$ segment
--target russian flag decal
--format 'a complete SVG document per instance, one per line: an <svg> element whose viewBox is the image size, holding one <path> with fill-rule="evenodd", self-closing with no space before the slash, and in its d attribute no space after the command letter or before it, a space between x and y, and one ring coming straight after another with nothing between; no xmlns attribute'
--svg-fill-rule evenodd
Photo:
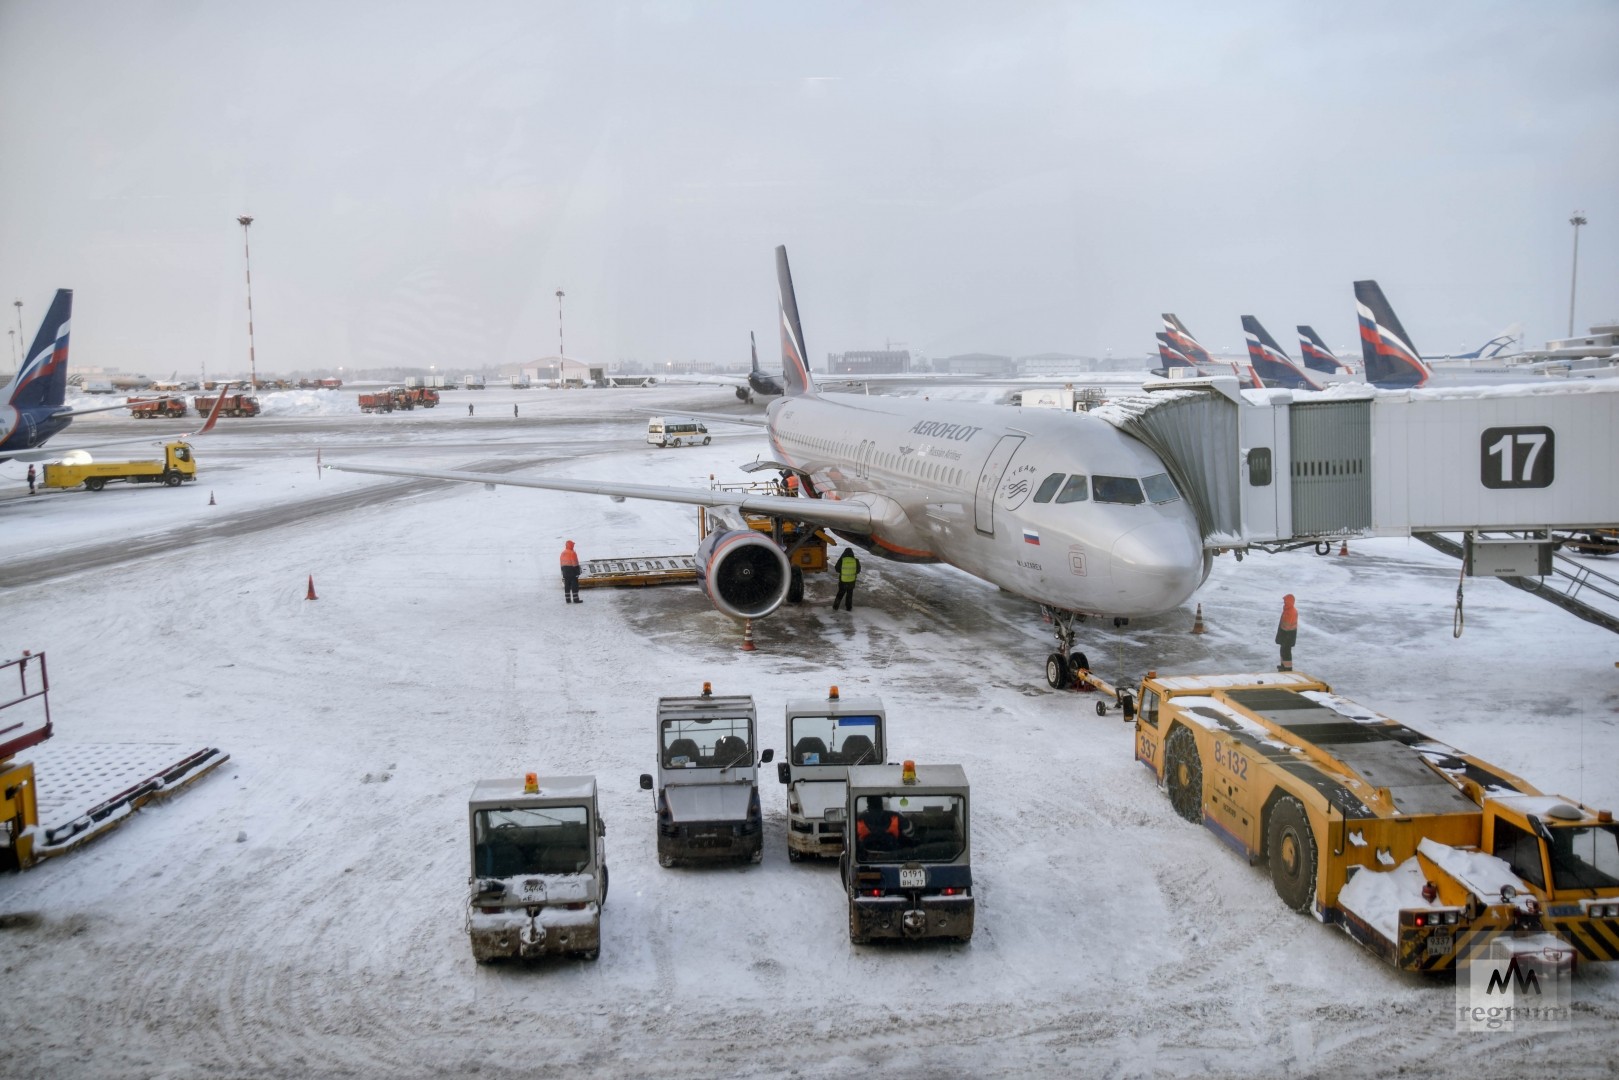
<svg viewBox="0 0 1619 1080"><path fill-rule="evenodd" d="M1029 544L1038 545L1040 544L1039 534L1035 531L1027 529L1023 529L1023 535L1024 541Z"/></svg>

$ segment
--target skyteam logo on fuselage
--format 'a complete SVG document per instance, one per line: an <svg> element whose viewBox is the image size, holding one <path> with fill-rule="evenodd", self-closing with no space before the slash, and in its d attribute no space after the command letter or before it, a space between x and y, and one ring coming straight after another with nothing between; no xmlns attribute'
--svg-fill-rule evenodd
<svg viewBox="0 0 1619 1080"><path fill-rule="evenodd" d="M977 433L983 429L979 426L973 426L935 421L920 421L908 431L915 434L933 438L961 441L969 440Z"/></svg>

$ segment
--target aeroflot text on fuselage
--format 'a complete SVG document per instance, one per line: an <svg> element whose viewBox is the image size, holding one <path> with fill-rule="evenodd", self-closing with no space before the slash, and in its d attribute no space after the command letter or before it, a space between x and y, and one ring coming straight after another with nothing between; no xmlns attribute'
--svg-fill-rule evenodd
<svg viewBox="0 0 1619 1080"><path fill-rule="evenodd" d="M982 427L935 421L920 421L908 430L915 434L937 438L963 441L971 439Z"/></svg>

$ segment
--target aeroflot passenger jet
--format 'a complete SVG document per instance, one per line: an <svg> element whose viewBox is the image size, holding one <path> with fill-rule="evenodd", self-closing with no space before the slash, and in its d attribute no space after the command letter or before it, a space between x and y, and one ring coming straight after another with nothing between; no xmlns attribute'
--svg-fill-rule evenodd
<svg viewBox="0 0 1619 1080"><path fill-rule="evenodd" d="M770 516L781 523L826 528L877 555L908 562L943 562L1041 605L1052 618L1060 649L1047 657L1047 681L1054 687L1068 685L1074 666L1089 666L1075 648L1075 616L1141 617L1177 608L1203 582L1210 566L1193 509L1180 495L1160 459L1144 445L1097 417L1055 410L817 392L811 376L785 248L776 249L785 394L768 406L766 425L776 459L750 468L793 471L810 497L765 495L581 480L351 465L328 465L342 471L520 486L703 505L718 524L698 549L699 581L719 611L740 619L767 616L787 599L793 576L788 549L742 520L741 511Z"/></svg>
<svg viewBox="0 0 1619 1080"><path fill-rule="evenodd" d="M0 461L11 459L34 461L59 456L59 451L40 448L48 439L64 430L78 415L128 408L126 403L74 409L64 406L73 290L58 289L33 344L11 381L0 389ZM211 415L201 429L168 438L186 438L212 429L226 392L222 388ZM138 439L116 440L112 442L152 442L151 435Z"/></svg>

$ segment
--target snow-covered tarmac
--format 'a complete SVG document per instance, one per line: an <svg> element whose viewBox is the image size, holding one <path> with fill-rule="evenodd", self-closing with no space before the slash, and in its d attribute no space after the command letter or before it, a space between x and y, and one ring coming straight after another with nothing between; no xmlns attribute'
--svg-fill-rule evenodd
<svg viewBox="0 0 1619 1080"><path fill-rule="evenodd" d="M694 588L588 592L580 607L563 605L555 561L564 538L590 557L691 552L697 527L690 508L527 490L403 482L316 470L315 460L538 467L575 475L702 485L766 450L762 436L740 429L705 448L654 450L636 410L736 409L724 390L451 393L434 413L360 416L351 395L290 397L197 443L200 479L188 487L20 494L23 465L0 463L0 655L47 651L58 743L170 740L223 747L232 761L190 790L74 853L0 880L0 1021L8 1076L75 1077L934 1075L1274 1076L1612 1076L1619 1073L1619 971L1591 964L1578 974L1573 1030L1555 1034L1456 1034L1454 985L1395 974L1340 933L1284 908L1265 874L1175 814L1132 754L1131 727L1042 682L1048 638L1032 606L947 568L900 566L867 557L853 614L830 611L832 583L811 578L807 603L757 624L755 653ZM1282 593L1299 596L1299 665L1347 695L1556 792L1619 807L1619 639L1495 581L1466 581L1466 632L1451 636L1458 565L1412 541L1352 543L1350 555L1223 557L1198 595L1210 633L1191 636L1192 607L1119 630L1098 626L1083 645L1108 675L1266 670ZM977 930L969 946L850 947L835 866L788 863L783 790L765 769L766 858L760 867L663 870L656 864L651 801L635 782L652 765L654 701L702 683L758 699L763 745L782 750L782 702L832 684L887 700L893 756L963 764L972 783ZM465 801L476 779L529 771L598 776L613 880L599 960L488 968L474 965L463 928L467 867ZM114 417L80 421L60 445L146 430Z"/></svg>

